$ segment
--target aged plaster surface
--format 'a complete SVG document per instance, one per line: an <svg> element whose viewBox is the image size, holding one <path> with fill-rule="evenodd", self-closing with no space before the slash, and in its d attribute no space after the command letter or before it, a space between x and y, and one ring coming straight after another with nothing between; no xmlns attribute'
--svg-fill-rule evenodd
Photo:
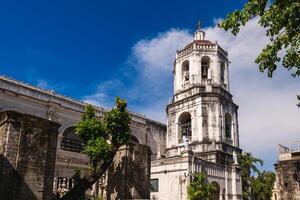
<svg viewBox="0 0 300 200"><path fill-rule="evenodd" d="M275 165L276 179L276 185L275 187L277 191L276 190L277 198L279 200L300 200L300 147L296 148L286 147L282 145L279 145L279 156L278 161Z"/></svg>
<svg viewBox="0 0 300 200"><path fill-rule="evenodd" d="M173 100L167 107L167 127L166 150L166 157L152 161L151 165L151 178L159 181L159 189L151 193L151 199L178 199L183 200L187 199L187 193L186 188L190 180L191 174L195 172L204 172L208 174L209 181L218 183L219 189L216 199L232 199L236 200L242 198L241 193L241 179L238 165L235 161L234 155L242 151L239 147L238 118L237 112L238 106L233 102L229 87L229 68L227 54L218 44L205 40L205 33L199 29L195 32L193 41L181 50L177 51L173 69L174 79L174 89ZM225 116L230 119L226 121Z"/></svg>
<svg viewBox="0 0 300 200"><path fill-rule="evenodd" d="M54 190L58 189L58 186L65 185L65 187L69 187L74 183L69 179L74 175L74 170L79 168L87 170L89 162L87 157L82 153L62 149L62 140L64 137L64 132L69 128L74 126L79 120L84 108L85 104L67 97L57 94L52 91L48 91L37 88L27 84L4 77L0 77L0 112L13 111L37 117L42 120L46 120L60 125L57 132L58 133L58 137L56 145L56 155L54 175ZM142 115L131 112L132 120L131 126L132 134L136 139L138 143L146 145L150 147L151 153L150 158L154 159L164 155L166 146L166 126L159 122L149 119ZM90 192L91 194L106 193L106 188L101 185L102 189L96 185ZM99 117L103 116L106 111L104 108L96 107L96 112ZM145 156L145 163L149 162ZM0 147L4 147L2 143L0 143ZM0 129L5 129L5 127L0 127Z"/></svg>
<svg viewBox="0 0 300 200"><path fill-rule="evenodd" d="M41 199L46 200L51 199L54 174L57 139L59 124L51 121L34 116L11 111L5 111L0 113L0 154L1 158L0 163L0 194L1 198L6 199L22 200Z"/></svg>

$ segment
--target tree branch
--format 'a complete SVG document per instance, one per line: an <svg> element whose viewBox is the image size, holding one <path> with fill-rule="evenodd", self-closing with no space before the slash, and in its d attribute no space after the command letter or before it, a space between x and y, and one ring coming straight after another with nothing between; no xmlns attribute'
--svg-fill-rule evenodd
<svg viewBox="0 0 300 200"><path fill-rule="evenodd" d="M103 162L100 167L96 169L90 174L82 178L70 191L66 193L63 197L59 198L59 200L76 200L86 193L84 192L89 189L95 182L99 180L102 176L112 164L117 151L119 149L119 145L118 147L114 147L111 153L110 154L109 159Z"/></svg>

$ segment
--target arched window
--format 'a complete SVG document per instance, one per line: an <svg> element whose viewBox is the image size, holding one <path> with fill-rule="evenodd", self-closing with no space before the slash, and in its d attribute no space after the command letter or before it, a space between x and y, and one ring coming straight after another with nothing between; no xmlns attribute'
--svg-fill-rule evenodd
<svg viewBox="0 0 300 200"><path fill-rule="evenodd" d="M189 81L189 61L187 60L183 62L182 65L182 77L183 81Z"/></svg>
<svg viewBox="0 0 300 200"><path fill-rule="evenodd" d="M227 113L225 115L225 134L226 138L231 138L231 133L232 119L231 114Z"/></svg>
<svg viewBox="0 0 300 200"><path fill-rule="evenodd" d="M212 199L215 200L219 200L220 198L220 187L218 183L214 181L214 182L211 183L213 187L213 191L214 190L212 195Z"/></svg>
<svg viewBox="0 0 300 200"><path fill-rule="evenodd" d="M181 114L178 120L179 130L179 140L181 143L184 135L187 139L191 139L192 132L191 131L191 114L187 112L185 112Z"/></svg>
<svg viewBox="0 0 300 200"><path fill-rule="evenodd" d="M207 79L208 77L208 71L210 62L210 58L208 56L204 56L203 58L202 56L201 63L201 76L203 79Z"/></svg>
<svg viewBox="0 0 300 200"><path fill-rule="evenodd" d="M63 136L61 142L61 149L71 151L77 152L81 152L83 150L83 146L84 146L80 138L75 133L75 127L69 127L64 131Z"/></svg>
<svg viewBox="0 0 300 200"><path fill-rule="evenodd" d="M225 66L224 62L221 62L221 67L220 65L221 69L221 82L224 83L225 79Z"/></svg>

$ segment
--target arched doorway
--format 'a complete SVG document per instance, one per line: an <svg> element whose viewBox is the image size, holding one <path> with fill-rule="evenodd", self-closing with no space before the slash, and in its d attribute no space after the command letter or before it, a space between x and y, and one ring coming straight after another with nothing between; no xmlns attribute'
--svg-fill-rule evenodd
<svg viewBox="0 0 300 200"><path fill-rule="evenodd" d="M219 200L220 198L220 187L218 183L216 182L212 182L211 184L213 187L214 192L213 193L213 197L212 195L213 198L211 199L215 200Z"/></svg>

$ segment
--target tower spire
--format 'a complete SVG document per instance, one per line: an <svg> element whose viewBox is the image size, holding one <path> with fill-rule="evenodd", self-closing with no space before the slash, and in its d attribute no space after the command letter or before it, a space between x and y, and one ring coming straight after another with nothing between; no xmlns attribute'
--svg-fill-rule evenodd
<svg viewBox="0 0 300 200"><path fill-rule="evenodd" d="M199 19L196 25L196 31L199 30L200 32L201 28L201 23Z"/></svg>
<svg viewBox="0 0 300 200"><path fill-rule="evenodd" d="M196 30L194 34L194 40L204 40L205 34L205 32L201 30L201 24L200 20L199 20L196 25Z"/></svg>

